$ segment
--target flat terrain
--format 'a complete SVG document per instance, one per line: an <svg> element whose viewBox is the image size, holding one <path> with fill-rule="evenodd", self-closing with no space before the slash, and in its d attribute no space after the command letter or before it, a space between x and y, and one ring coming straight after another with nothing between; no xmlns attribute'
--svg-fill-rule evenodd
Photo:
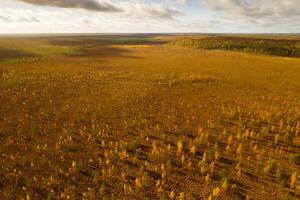
<svg viewBox="0 0 300 200"><path fill-rule="evenodd" d="M181 199L273 199L300 199L300 58L265 55L232 51L196 49L174 45L168 41L176 40L176 36L152 35L112 35L50 36L4 36L0 39L0 199Z"/></svg>

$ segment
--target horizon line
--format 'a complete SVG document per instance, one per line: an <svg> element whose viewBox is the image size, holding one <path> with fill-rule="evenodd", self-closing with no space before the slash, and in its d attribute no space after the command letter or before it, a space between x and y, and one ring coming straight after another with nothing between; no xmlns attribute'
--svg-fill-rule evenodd
<svg viewBox="0 0 300 200"><path fill-rule="evenodd" d="M13 32L1 33L0 31L0 35L9 35L32 34L99 34L103 35L112 34L300 34L300 32Z"/></svg>

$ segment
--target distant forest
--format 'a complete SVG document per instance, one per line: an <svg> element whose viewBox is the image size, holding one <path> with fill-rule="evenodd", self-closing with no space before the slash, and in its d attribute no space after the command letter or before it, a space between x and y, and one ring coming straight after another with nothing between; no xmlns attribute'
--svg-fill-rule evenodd
<svg viewBox="0 0 300 200"><path fill-rule="evenodd" d="M300 40L281 39L257 38L228 37L224 36L218 37L194 38L182 38L171 42L175 45L199 49L216 50L226 50L237 51L250 52L264 54L279 56L296 57L300 57Z"/></svg>

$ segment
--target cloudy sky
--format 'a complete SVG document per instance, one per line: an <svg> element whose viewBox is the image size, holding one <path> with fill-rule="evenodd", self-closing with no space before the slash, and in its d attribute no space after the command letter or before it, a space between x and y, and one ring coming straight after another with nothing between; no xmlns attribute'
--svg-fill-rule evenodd
<svg viewBox="0 0 300 200"><path fill-rule="evenodd" d="M132 33L153 32L157 33L162 32L207 32L257 32L276 33L280 32L289 33L300 33L300 0L0 0L0 33L62 33L66 32L79 33Z"/></svg>

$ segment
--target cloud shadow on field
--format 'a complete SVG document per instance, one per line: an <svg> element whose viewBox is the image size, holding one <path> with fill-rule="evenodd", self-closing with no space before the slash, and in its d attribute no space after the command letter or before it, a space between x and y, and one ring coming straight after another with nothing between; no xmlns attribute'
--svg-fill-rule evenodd
<svg viewBox="0 0 300 200"><path fill-rule="evenodd" d="M114 57L118 57L137 58L135 59L141 58L136 56L130 55L132 52L132 50L115 47L107 46L101 46L97 47L74 47L75 53L68 55L72 57L92 58L97 58Z"/></svg>
<svg viewBox="0 0 300 200"><path fill-rule="evenodd" d="M0 48L0 62L3 61L11 59L18 59L27 58L36 57L36 54L30 53L20 50L10 49L4 48Z"/></svg>
<svg viewBox="0 0 300 200"><path fill-rule="evenodd" d="M76 53L69 55L75 57L89 57L93 58L116 57L141 58L133 55L132 56L133 50L123 48L120 46L131 45L135 46L140 45L158 45L166 43L162 41L153 40L151 36L147 35L139 36L141 35L132 35L120 36L114 35L110 36L75 36L67 37L51 38L47 40L51 45L67 47L74 49Z"/></svg>

